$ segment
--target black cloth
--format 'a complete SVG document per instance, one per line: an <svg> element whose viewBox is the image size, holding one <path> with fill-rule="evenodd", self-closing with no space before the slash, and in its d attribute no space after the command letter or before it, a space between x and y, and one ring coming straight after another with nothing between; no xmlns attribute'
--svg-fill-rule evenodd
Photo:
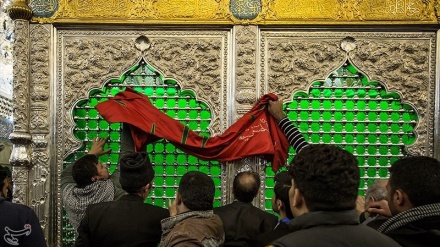
<svg viewBox="0 0 440 247"><path fill-rule="evenodd" d="M399 243L404 247L436 247L440 246L440 216L435 216L433 217L425 218L411 223L389 232L384 233Z"/></svg>
<svg viewBox="0 0 440 247"><path fill-rule="evenodd" d="M2 197L0 197L0 246L38 247L47 247L42 229L38 219L34 211L29 207L24 205L12 203L7 201Z"/></svg>
<svg viewBox="0 0 440 247"><path fill-rule="evenodd" d="M117 201L104 202L90 205L87 209L84 217L78 229L78 237L75 246L90 246L97 247L101 246L124 247L134 247L138 246L147 247L152 246L156 247L159 242L162 234L160 221L170 216L168 210L160 207L144 203L142 198L137 195L129 194L123 196Z"/></svg>
<svg viewBox="0 0 440 247"><path fill-rule="evenodd" d="M319 211L317 212L310 212L294 218L289 226L291 233L273 242L273 246L294 247L292 246L309 247L326 247L345 246L368 247L376 247L380 246L387 247L398 247L400 245L390 238L380 233L369 227L358 223L358 216L354 210L348 210L350 211L330 212Z"/></svg>
<svg viewBox="0 0 440 247"><path fill-rule="evenodd" d="M383 223L377 230L389 236L398 242L403 246L408 247L427 247L440 246L440 203L433 203L412 208L402 212L392 217Z"/></svg>
<svg viewBox="0 0 440 247"><path fill-rule="evenodd" d="M436 216L437 217L432 217L423 219L404 226L398 229L392 231L385 234L393 239L399 243L404 247L436 247L440 246L440 217Z"/></svg>
<svg viewBox="0 0 440 247"><path fill-rule="evenodd" d="M257 240L257 244L256 246L262 247L266 246L271 243L275 240L284 236L290 233L290 231L288 225L290 222L288 223L280 222L276 227L274 230L267 232L259 236Z"/></svg>
<svg viewBox="0 0 440 247"><path fill-rule="evenodd" d="M246 203L238 201L235 201L230 204L216 208L214 208L214 213L218 215L222 219L225 232L225 247L232 246L238 246L242 247L249 246L255 246L257 237L261 234L273 230L279 220L276 216L266 212L254 206L250 203Z"/></svg>
<svg viewBox="0 0 440 247"><path fill-rule="evenodd" d="M380 215L378 215L373 219L367 222L368 221L364 221L363 224L368 226L372 228L377 230L383 223L389 219L388 217Z"/></svg>

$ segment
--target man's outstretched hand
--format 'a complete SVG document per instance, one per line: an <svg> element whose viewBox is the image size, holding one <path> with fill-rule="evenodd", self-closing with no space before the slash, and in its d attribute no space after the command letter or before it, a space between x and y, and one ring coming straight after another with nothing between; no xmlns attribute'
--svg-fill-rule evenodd
<svg viewBox="0 0 440 247"><path fill-rule="evenodd" d="M110 153L111 149L105 150L104 151L104 147L108 139L109 138L101 138L99 137L93 140L92 141L92 145L88 154L92 154L98 156L100 156L104 154Z"/></svg>
<svg viewBox="0 0 440 247"><path fill-rule="evenodd" d="M280 100L275 101L269 100L268 109L269 112L278 122L285 117L285 115L283 111L283 101L279 99Z"/></svg>

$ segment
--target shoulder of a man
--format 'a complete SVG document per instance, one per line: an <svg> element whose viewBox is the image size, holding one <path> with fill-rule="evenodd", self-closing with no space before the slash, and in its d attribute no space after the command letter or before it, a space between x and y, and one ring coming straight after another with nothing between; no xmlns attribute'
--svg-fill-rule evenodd
<svg viewBox="0 0 440 247"><path fill-rule="evenodd" d="M376 246L398 247L400 245L390 238L365 225L339 225L335 226L323 226L297 230L278 239L272 243L275 246L301 246L305 247L320 246L326 245L331 246L343 242L347 245L360 247L378 245ZM345 234L337 234L342 232ZM332 241L336 241L333 244Z"/></svg>
<svg viewBox="0 0 440 247"><path fill-rule="evenodd" d="M25 246L45 247L46 245L43 233L37 216L33 210L29 207L25 205L8 202L2 202L0 208L0 216L1 220L0 226L2 233L3 240L10 245ZM3 246L2 241L0 241L0 245Z"/></svg>

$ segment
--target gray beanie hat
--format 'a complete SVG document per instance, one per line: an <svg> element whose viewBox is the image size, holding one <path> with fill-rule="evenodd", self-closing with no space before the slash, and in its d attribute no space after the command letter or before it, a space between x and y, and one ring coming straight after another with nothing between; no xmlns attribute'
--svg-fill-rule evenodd
<svg viewBox="0 0 440 247"><path fill-rule="evenodd" d="M131 153L123 156L120 160L120 176L119 180L121 185L124 190L130 193L136 192L137 190L151 182L154 177L154 170L147 154L145 153Z"/></svg>

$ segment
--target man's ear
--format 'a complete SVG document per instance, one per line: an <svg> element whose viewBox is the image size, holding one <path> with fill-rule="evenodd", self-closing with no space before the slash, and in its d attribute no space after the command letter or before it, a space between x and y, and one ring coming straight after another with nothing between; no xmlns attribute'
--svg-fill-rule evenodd
<svg viewBox="0 0 440 247"><path fill-rule="evenodd" d="M149 183L145 186L146 188L147 189L151 189L151 183Z"/></svg>
<svg viewBox="0 0 440 247"><path fill-rule="evenodd" d="M293 204L292 206L296 208L300 208L304 203L304 199L301 192L298 188L295 188L294 191L293 200Z"/></svg>
<svg viewBox="0 0 440 247"><path fill-rule="evenodd" d="M400 189L396 189L394 192L393 196L393 200L395 204L395 205L402 206L404 202L403 194L401 190Z"/></svg>
<svg viewBox="0 0 440 247"><path fill-rule="evenodd" d="M178 205L182 204L182 201L181 196L179 192L177 192L175 202L176 200L176 205Z"/></svg>
<svg viewBox="0 0 440 247"><path fill-rule="evenodd" d="M401 208L402 212L404 210L407 210L413 207L412 203L409 198L407 194L402 190L400 189L396 189L393 195L393 199L394 203L395 206Z"/></svg>
<svg viewBox="0 0 440 247"><path fill-rule="evenodd" d="M280 199L276 199L276 201L275 202L278 210L281 210L285 208L284 204Z"/></svg>

